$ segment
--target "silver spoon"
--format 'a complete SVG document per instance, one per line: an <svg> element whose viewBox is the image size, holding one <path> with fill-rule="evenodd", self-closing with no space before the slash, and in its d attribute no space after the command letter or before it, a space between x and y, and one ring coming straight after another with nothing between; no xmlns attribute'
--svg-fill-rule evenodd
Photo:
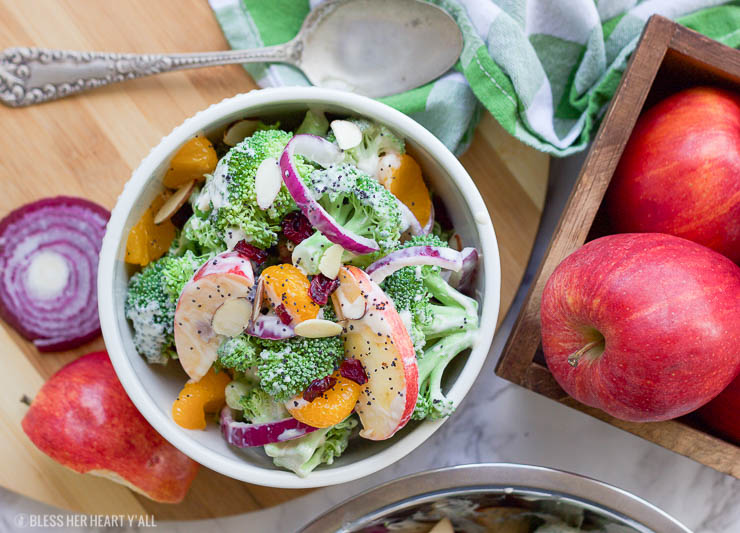
<svg viewBox="0 0 740 533"><path fill-rule="evenodd" d="M6 105L16 107L40 103L116 82L170 71L236 63L261 62L288 63L300 68L314 85L343 89L374 97L379 97L397 93L419 86L441 75L457 61L462 49L462 34L453 19L442 9L419 0L333 0L320 5L307 16L297 36L287 43L259 49L182 54L128 54L66 51L32 48L9 48L0 53L0 99Z"/></svg>

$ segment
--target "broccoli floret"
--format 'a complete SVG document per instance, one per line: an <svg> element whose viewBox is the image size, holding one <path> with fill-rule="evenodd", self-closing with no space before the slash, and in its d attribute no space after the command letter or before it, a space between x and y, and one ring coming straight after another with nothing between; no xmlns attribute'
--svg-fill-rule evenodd
<svg viewBox="0 0 740 533"><path fill-rule="evenodd" d="M134 330L134 344L138 352L147 358L147 362L165 364L169 358L176 357L176 353L172 347L173 343L174 313L177 302L184 286L196 270L212 256L197 256L191 251L186 251L182 256L178 257L169 254L148 265L140 272L133 275L129 281L124 315L132 322Z"/></svg>
<svg viewBox="0 0 740 533"><path fill-rule="evenodd" d="M217 350L218 357L217 362L220 367L233 369L239 372L246 372L251 368L257 366L261 349L257 338L243 334L235 337L224 339Z"/></svg>
<svg viewBox="0 0 740 533"><path fill-rule="evenodd" d="M322 206L335 220L340 226L356 234L376 240L383 254L397 246L400 239L401 213L396 198L378 182L348 163L314 171L310 176L312 192ZM322 255L332 243L318 231L293 248L293 262L311 275L319 272L318 266Z"/></svg>
<svg viewBox="0 0 740 533"><path fill-rule="evenodd" d="M400 269L389 276L382 282L381 287L393 301L410 334L416 350L419 367L420 390L413 418L419 420L427 418L434 419L447 416L454 407L445 397L441 389L441 381L445 368L454 357L472 345L479 326L478 305L475 300L464 295L452 287L442 278L440 268L429 266L411 266ZM445 246L444 241L433 235L414 237L398 248L424 245Z"/></svg>
<svg viewBox="0 0 740 533"><path fill-rule="evenodd" d="M173 300L167 291L163 274L166 264L166 256L149 264L140 272L135 274L130 278L125 306L125 317L131 321L134 329L134 344L138 352L146 358L149 363L165 364L168 360L168 350L173 343L174 312L176 300Z"/></svg>
<svg viewBox="0 0 740 533"><path fill-rule="evenodd" d="M441 381L444 370L452 359L460 353L473 345L479 325L478 305L475 300L464 295L449 285L441 276L438 270L422 268L421 275L424 287L431 297L428 312L431 317L430 322L418 325L427 342L438 339L436 343L423 349L422 356L418 357L420 386L418 399L413 418L419 420L427 418L434 419L448 416L454 407L441 390Z"/></svg>
<svg viewBox="0 0 740 533"><path fill-rule="evenodd" d="M172 300L176 303L180 296L185 285L197 270L210 259L212 258L214 254L197 255L190 250L186 250L183 255L179 257L171 256L164 256L163 260L164 264L162 274L165 290Z"/></svg>
<svg viewBox="0 0 740 533"><path fill-rule="evenodd" d="M303 121L296 131L296 134L311 134L321 136L325 136L329 128L329 123L322 111L314 111L309 109L306 114Z"/></svg>
<svg viewBox="0 0 740 533"><path fill-rule="evenodd" d="M441 381L445 370L449 363L460 353L473 345L475 339L477 326L473 329L451 334L439 340L431 346L425 349L423 355L418 361L419 381L420 385L418 398L412 418L416 420L444 418L449 415L455 409L452 401L448 400L442 390Z"/></svg>
<svg viewBox="0 0 740 533"><path fill-rule="evenodd" d="M177 249L181 250L194 249L203 254L207 253L213 255L223 252L227 249L222 233L219 231L211 217L206 213L194 210L194 214L187 220L177 240Z"/></svg>
<svg viewBox="0 0 740 533"><path fill-rule="evenodd" d="M282 402L276 402L268 393L258 388L254 388L240 398L239 403L242 409L244 419L252 423L265 423L280 420L290 416Z"/></svg>
<svg viewBox="0 0 740 533"><path fill-rule="evenodd" d="M321 308L321 310L319 318L334 322L338 322L338 318L335 312L333 304L330 302Z"/></svg>
<svg viewBox="0 0 740 533"><path fill-rule="evenodd" d="M362 142L357 146L345 151L345 160L352 163L368 175L375 176L377 172L380 157L387 154L403 154L405 150L405 144L403 140L384 126L365 119L350 118L349 121L357 125L362 133Z"/></svg>
<svg viewBox="0 0 740 533"><path fill-rule="evenodd" d="M382 282L381 287L393 302L409 332L417 354L421 353L427 341L425 331L433 327L433 309L430 300L431 296L425 285L422 272L439 272L440 268L431 266L417 267L409 266L398 270ZM395 248L399 249L423 245L447 247L447 243L432 234L415 236Z"/></svg>
<svg viewBox="0 0 740 533"><path fill-rule="evenodd" d="M256 365L261 388L278 400L285 401L307 388L314 379L322 378L332 373L342 358L344 353L343 341L338 335L334 337L316 338L294 337L286 340L278 341L261 340L260 343L263 347Z"/></svg>
<svg viewBox="0 0 740 533"><path fill-rule="evenodd" d="M319 429L297 439L278 443L269 444L264 446L266 454L272 458L275 465L292 471L301 477L305 477L319 465L323 463L331 465L346 449L351 435L358 422L353 415L343 421L329 428Z"/></svg>
<svg viewBox="0 0 740 533"><path fill-rule="evenodd" d="M210 237L214 231L222 243L227 229L237 228L245 234L252 244L261 248L267 248L277 243L281 220L290 212L296 210L297 206L287 190L283 185L272 205L266 210L260 209L256 201L255 178L257 170L262 162L268 158L278 159L293 134L279 129L257 130L252 136L245 139L230 150L219 162L212 176L207 176L206 183L196 202L196 207L203 212L210 211L206 221L213 225L213 230L207 228L206 236L201 240L210 241ZM302 158L296 157L296 164L300 174L305 177L314 169L313 165L303 162ZM191 232L203 232L202 221Z"/></svg>

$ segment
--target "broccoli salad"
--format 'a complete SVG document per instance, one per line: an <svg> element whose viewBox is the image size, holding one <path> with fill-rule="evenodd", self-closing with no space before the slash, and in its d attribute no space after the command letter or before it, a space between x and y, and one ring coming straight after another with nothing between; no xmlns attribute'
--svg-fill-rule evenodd
<svg viewBox="0 0 740 533"><path fill-rule="evenodd" d="M406 152L404 141L386 127L362 118L333 118L312 110L292 129L290 120L272 124L246 119L230 125L216 143L201 135L185 143L172 159L162 181L165 189L128 233L126 261L141 268L130 277L125 309L137 351L151 364L165 364L175 358L189 377L172 406L173 421L187 430L204 430L210 422L218 423L226 443L237 448L261 447L277 466L305 477L320 464L332 464L355 439L386 440L412 420L433 420L448 416L455 407L443 390L443 375L453 359L473 346L479 326L477 301L470 297L478 259L477 250L463 245L440 204L427 187L419 164Z"/></svg>

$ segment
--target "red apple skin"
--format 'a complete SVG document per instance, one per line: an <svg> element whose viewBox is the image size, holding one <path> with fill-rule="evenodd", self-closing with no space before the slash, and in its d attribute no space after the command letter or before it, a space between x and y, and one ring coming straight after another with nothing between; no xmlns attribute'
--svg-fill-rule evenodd
<svg viewBox="0 0 740 533"><path fill-rule="evenodd" d="M57 462L79 473L94 473L112 477L155 501L170 503L177 503L183 500L198 470L198 464L179 451L156 432L135 407L121 385L106 352L102 351L85 355L63 367L43 385L22 421L23 430L38 448Z"/></svg>
<svg viewBox="0 0 740 533"><path fill-rule="evenodd" d="M618 234L591 241L565 259L555 270L544 288L541 306L542 343L548 367L562 388L575 399L587 405L596 407L620 419L639 422L667 420L695 410L720 393L740 371L740 268L725 257L705 247L681 238L662 234ZM575 368L568 363L568 356L599 337L598 332L605 338L602 354L597 346L586 352Z"/></svg>
<svg viewBox="0 0 740 533"><path fill-rule="evenodd" d="M705 423L718 432L737 444L740 445L740 377L738 377L715 398L699 410L698 414Z"/></svg>
<svg viewBox="0 0 740 533"><path fill-rule="evenodd" d="M680 92L658 103L639 118L616 170L606 197L608 215L616 233L647 232L667 233L688 239L713 249L740 265L740 95L716 88L699 87Z"/></svg>

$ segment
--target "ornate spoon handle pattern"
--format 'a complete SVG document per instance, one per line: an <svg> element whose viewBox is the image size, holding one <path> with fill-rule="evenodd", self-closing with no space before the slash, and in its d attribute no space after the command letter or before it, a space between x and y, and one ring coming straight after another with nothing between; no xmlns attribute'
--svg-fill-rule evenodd
<svg viewBox="0 0 740 533"><path fill-rule="evenodd" d="M298 39L284 44L259 49L183 54L129 54L69 51L34 48L8 48L0 53L0 99L6 106L19 107L49 101L86 90L135 78L176 70L248 62L282 62L298 65L304 44Z"/></svg>

